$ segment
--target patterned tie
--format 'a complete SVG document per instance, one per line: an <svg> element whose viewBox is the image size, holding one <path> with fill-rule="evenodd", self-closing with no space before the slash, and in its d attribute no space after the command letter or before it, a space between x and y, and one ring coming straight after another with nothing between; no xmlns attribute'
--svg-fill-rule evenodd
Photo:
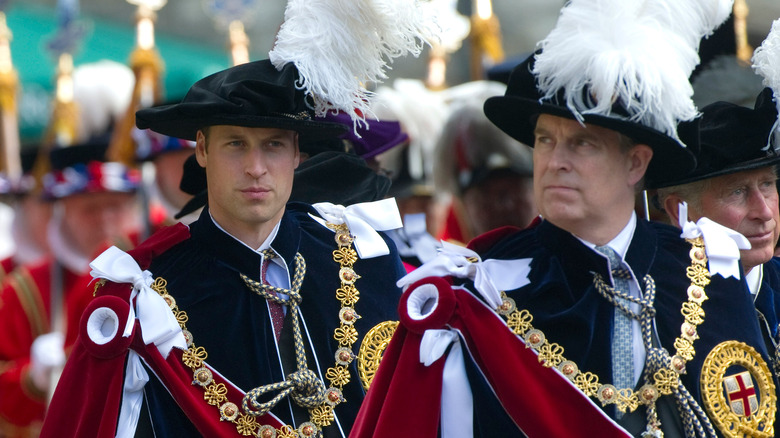
<svg viewBox="0 0 780 438"><path fill-rule="evenodd" d="M632 319L616 306L614 316L612 350L613 384L619 389L628 388L633 389L634 381L633 346ZM596 246L596 250L606 255L609 259L614 281L614 289L630 294L627 268L615 251L608 246ZM631 305L629 301L616 296L615 298L626 306Z"/></svg>
<svg viewBox="0 0 780 438"><path fill-rule="evenodd" d="M285 314L283 305L279 303L270 300L266 300L269 306L275 336L278 342L282 330ZM264 284L268 284L266 280L266 275L268 267L272 259L276 257L274 250L269 248L261 251L263 258L261 270L261 282ZM276 294L275 292L271 291L271 293Z"/></svg>

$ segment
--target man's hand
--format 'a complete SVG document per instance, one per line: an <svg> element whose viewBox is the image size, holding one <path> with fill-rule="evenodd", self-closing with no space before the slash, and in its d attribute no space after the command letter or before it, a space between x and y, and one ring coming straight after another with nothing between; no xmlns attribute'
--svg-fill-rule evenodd
<svg viewBox="0 0 780 438"><path fill-rule="evenodd" d="M32 383L39 389L44 392L49 390L52 371L64 365L66 359L64 349L64 338L62 334L58 332L54 332L38 336L34 341L31 348L31 358L29 374Z"/></svg>

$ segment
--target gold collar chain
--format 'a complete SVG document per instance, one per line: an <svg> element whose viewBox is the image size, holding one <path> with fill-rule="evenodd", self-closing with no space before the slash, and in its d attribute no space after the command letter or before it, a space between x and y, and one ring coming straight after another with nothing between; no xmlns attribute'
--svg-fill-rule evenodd
<svg viewBox="0 0 780 438"><path fill-rule="evenodd" d="M165 299L178 321L187 342L188 350L183 353L182 360L193 372L193 384L203 388L205 402L219 408L220 421L228 421L234 424L239 434L243 436L255 436L263 438L309 438L322 436L322 428L331 424L334 419L333 411L336 406L347 401L343 398L342 389L351 379L348 367L356 357L352 349L359 336L354 324L360 317L353 307L359 301L359 292L354 284L360 277L352 268L358 258L356 251L352 247L353 238L345 224L337 225L328 223L328 227L335 231L335 239L339 248L333 251L333 260L340 265L339 274L340 286L336 291L336 297L342 306L339 313L340 326L334 330L334 339L340 344L335 354L335 363L333 367L328 368L325 375L331 385L325 392L324 402L313 408L309 409L310 421L303 423L296 429L289 424L277 429L270 425L261 425L257 421L255 412L243 412L239 405L227 399L228 391L224 383L214 383L212 371L203 365L207 357L207 353L204 347L198 347L194 344L192 334L185 328L188 317L186 312L179 310L174 298L167 292L167 280L157 277L151 287Z"/></svg>
<svg viewBox="0 0 780 438"><path fill-rule="evenodd" d="M534 328L532 324L533 316L526 310L518 310L513 299L508 297L502 292L503 303L495 310L506 318L508 327L538 354L538 360L545 367L555 367L589 397L596 397L604 407L613 403L622 412L633 412L641 403L654 408L655 401L662 395L670 395L679 384L680 374L685 372L686 363L695 357L693 343L698 337L697 328L704 320L704 311L700 306L708 298L704 289L710 281L703 241L701 237L694 239L686 239L692 246L690 252L691 264L685 271L692 284L687 289L688 301L682 304L681 312L685 320L681 327L681 336L674 341L676 353L671 359L671 363L652 374L652 383L646 383L636 392L631 388L617 388L613 385L600 383L598 376L591 372L581 372L575 362L564 358L564 348L558 344L549 342L542 331ZM650 427L657 427L661 423L656 423Z"/></svg>

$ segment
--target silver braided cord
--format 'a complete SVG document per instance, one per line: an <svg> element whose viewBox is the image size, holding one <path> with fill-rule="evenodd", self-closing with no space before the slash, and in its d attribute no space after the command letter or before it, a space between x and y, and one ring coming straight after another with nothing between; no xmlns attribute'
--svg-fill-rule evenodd
<svg viewBox="0 0 780 438"><path fill-rule="evenodd" d="M286 397L290 396L299 406L309 409L317 407L325 401L325 387L323 382L312 370L308 369L302 333L298 313L298 307L301 301L300 289L306 272L306 262L299 252L295 254L295 269L291 290L260 283L242 274L241 277L249 289L266 299L277 303L289 306L289 312L292 312L294 343L297 370L286 377L285 381L262 386L248 391L243 400L243 408L249 415L260 416L267 413ZM261 402L257 399L264 395L278 392L276 395L267 402ZM288 298L282 298L276 294L285 294ZM270 253L267 257L273 257Z"/></svg>
<svg viewBox="0 0 780 438"><path fill-rule="evenodd" d="M644 278L645 288L644 296L640 298L632 296L628 291L620 291L606 284L603 278L600 274L594 274L594 283L599 294L629 317L638 321L643 328L643 341L645 336L643 326L648 322L652 328L652 321L656 314L655 309L653 305L655 296L655 284L653 279L648 275ZM628 270L624 269L614 269L613 276L631 280L632 278ZM630 307L621 302L618 298L640 305L641 311L638 313L634 312Z"/></svg>
<svg viewBox="0 0 780 438"><path fill-rule="evenodd" d="M671 367L672 361L670 354L666 349L653 347L652 343L653 323L656 313L654 302L656 291L655 283L651 275L646 275L643 279L645 286L642 298L633 297L625 291L620 291L606 284L600 274L594 274L594 283L599 294L612 304L632 318L638 320L641 330L643 344L647 354L644 375L645 382L653 382L655 372ZM681 416L686 437L713 438L717 435L711 422L702 409L678 378L676 385L671 388ZM647 405L647 422L652 425L658 421L655 404ZM640 305L641 309L639 313L634 312L616 298L621 298ZM618 269L613 271L613 276L631 279L630 271L624 269ZM659 438L649 431L642 434L642 438Z"/></svg>

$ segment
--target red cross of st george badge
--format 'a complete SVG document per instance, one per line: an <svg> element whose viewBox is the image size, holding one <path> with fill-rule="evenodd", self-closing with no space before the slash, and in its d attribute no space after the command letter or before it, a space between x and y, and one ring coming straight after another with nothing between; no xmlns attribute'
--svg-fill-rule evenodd
<svg viewBox="0 0 780 438"><path fill-rule="evenodd" d="M724 377L723 381L729 403L733 412L741 416L748 417L757 411L758 407L758 401L756 391L754 387L752 379L748 370L744 372Z"/></svg>

